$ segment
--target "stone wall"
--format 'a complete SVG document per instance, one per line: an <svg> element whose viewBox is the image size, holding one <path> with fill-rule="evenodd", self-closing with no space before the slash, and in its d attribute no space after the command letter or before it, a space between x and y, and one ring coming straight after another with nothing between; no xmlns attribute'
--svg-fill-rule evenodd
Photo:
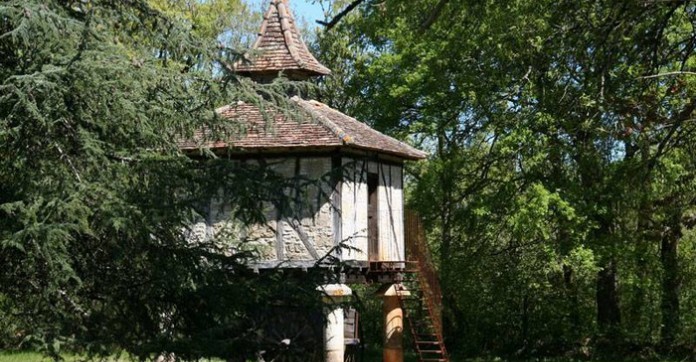
<svg viewBox="0 0 696 362"><path fill-rule="evenodd" d="M299 158L299 170L296 174L301 185L289 189L285 192L294 199L293 205L296 209L289 213L282 221L282 239L284 246L284 260L308 260L320 258L327 254L334 247L333 234L333 209L330 202L332 190L330 174L331 168L331 158ZM298 160L290 160L297 170ZM314 252L309 251L313 246ZM307 242L310 244L308 249Z"/></svg>
<svg viewBox="0 0 696 362"><path fill-rule="evenodd" d="M263 163L287 180L283 188L277 192L283 192L289 202L286 210L280 210L268 201L262 204L265 223L244 225L233 217L235 206L223 203L220 199L209 200L208 214L196 221L192 226L190 240L195 241L209 240L216 237L228 241L230 253L243 250L255 251L260 261L305 260L313 260L324 256L333 246L333 209L330 203L332 190L330 174L331 158L327 157L305 158L287 158L265 159ZM246 162L257 165L259 161L251 160Z"/></svg>

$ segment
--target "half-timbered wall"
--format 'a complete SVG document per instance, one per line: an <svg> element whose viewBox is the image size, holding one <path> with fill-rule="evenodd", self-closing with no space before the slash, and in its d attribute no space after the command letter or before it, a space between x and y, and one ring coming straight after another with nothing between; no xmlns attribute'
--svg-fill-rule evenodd
<svg viewBox="0 0 696 362"><path fill-rule="evenodd" d="M333 230L333 209L331 205L332 182L328 176L331 170L331 158L302 158L286 159L281 162L281 174L290 177L295 177L298 182L296 186L286 190L286 194L293 202L293 212L276 212L280 217L281 230L276 235L277 251L277 260L313 260L323 257L334 247Z"/></svg>
<svg viewBox="0 0 696 362"><path fill-rule="evenodd" d="M262 160L268 167L289 180L294 180L298 183L290 182L281 190L292 204L289 210L280 210L269 202L264 202L262 206L266 223L243 226L239 221L233 219L233 205L225 205L219 200L210 200L208 215L193 226L193 239L202 240L228 233L231 253L237 250L255 250L261 261L269 262L276 261L309 261L318 259L327 254L334 245L333 220L333 209L331 205L332 181L329 176L332 165L330 157L289 157ZM249 160L244 162L258 164L257 160Z"/></svg>
<svg viewBox="0 0 696 362"><path fill-rule="evenodd" d="M341 258L348 261L368 261L368 192L367 181L368 173L376 174L379 180L377 189L379 254L371 260L394 261L404 261L403 211L403 170L401 165L348 157L337 158L327 157L288 157L284 158L264 159L264 163L275 171L291 180L298 180L300 187L292 187L292 182L283 191L293 202L293 209L281 211L269 203L263 205L266 222L262 224L244 225L232 219L233 205L224 205L218 200L211 200L208 215L193 227L195 238L201 240L228 232L234 242L230 250L255 250L261 261L270 263L284 261L302 261L311 262L326 255L340 241L351 247L341 251ZM341 167L341 177L329 176L334 167ZM260 161L249 160L244 162L255 163Z"/></svg>

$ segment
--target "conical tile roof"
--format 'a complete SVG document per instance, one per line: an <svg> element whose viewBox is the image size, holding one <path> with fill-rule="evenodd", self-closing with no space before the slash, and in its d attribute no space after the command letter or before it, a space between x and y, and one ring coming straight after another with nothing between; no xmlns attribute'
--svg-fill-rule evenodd
<svg viewBox="0 0 696 362"><path fill-rule="evenodd" d="M265 15L256 41L250 53L245 55L245 59L236 63L234 67L237 72L243 74L270 74L282 71L286 73L305 77L323 75L327 75L332 72L320 63L310 52L302 39L288 5L288 0L271 0L270 5Z"/></svg>

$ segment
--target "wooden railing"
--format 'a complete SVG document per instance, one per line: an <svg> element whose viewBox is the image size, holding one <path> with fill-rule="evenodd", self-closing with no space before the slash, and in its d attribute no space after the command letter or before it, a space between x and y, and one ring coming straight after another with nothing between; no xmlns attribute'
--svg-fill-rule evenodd
<svg viewBox="0 0 696 362"><path fill-rule="evenodd" d="M418 276L421 288L424 294L424 300L431 315L433 324L440 340L442 340L443 333L442 322L442 295L438 275L433 263L431 254L420 217L417 213L411 210L405 210L405 231L406 253L406 259L417 263L419 271Z"/></svg>

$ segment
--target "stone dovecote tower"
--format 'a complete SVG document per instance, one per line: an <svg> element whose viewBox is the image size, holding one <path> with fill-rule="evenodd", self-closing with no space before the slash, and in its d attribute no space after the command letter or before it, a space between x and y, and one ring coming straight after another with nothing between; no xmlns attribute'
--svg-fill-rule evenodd
<svg viewBox="0 0 696 362"><path fill-rule="evenodd" d="M255 247L262 258L249 266L261 271L268 268L309 268L340 243L350 246L339 256L353 269L346 271L348 282L365 282L372 278L383 285L381 296L385 302L385 340L385 361L403 361L401 335L403 328L400 305L396 299L408 292L394 287L396 273L370 273L377 268L404 268L406 258L404 237L403 176L403 162L427 158L426 153L375 130L363 123L323 103L294 96L291 100L309 121L298 122L279 110L267 109L263 113L256 105L240 102L218 108L219 115L244 124L247 132L239 138L228 140L203 141L204 137L180 143L181 148L193 152L202 146L238 162L265 164L288 178L299 176L326 181L302 191L313 204L290 216L269 205L265 208L266 224L239 226L245 245ZM245 57L234 65L235 72L259 82L270 82L281 74L292 80L301 80L330 75L331 71L320 63L310 52L301 37L289 8L288 0L270 0L256 41ZM324 333L325 361L343 362L346 345L356 341L356 316L333 304L326 310ZM197 237L206 237L230 221L230 208L211 199L211 215L193 227ZM351 295L351 289L342 283L321 287L328 301L335 302ZM326 178L329 173L343 176Z"/></svg>
<svg viewBox="0 0 696 362"><path fill-rule="evenodd" d="M326 197L314 197L314 204L302 215L283 215L269 207L267 211L267 225L247 225L244 233L246 242L259 248L262 259L253 266L260 269L279 266L300 268L311 266L339 242L344 242L355 249L342 253L343 260L361 267L368 267L370 262L393 262L405 260L403 213L403 163L408 160L418 160L426 157L425 153L371 128L367 125L323 103L294 96L291 100L309 121L301 122L290 118L283 112L266 109L264 114L256 105L240 102L221 107L218 111L221 116L243 123L247 133L238 139L210 141L203 144L194 140L182 143L182 149L195 150L202 146L241 162L260 162L273 165L276 171L291 178L299 174L316 180L338 168L343 168L343 178L334 180L322 186L321 190L304 190L310 195L331 195ZM286 0L271 0L256 41L244 59L233 66L238 73L258 81L270 81L282 73L292 79L301 80L330 74L330 70L318 62L302 40ZM197 226L201 233L209 233L229 215L215 214L208 217L207 224ZM221 209L212 204L210 210Z"/></svg>

